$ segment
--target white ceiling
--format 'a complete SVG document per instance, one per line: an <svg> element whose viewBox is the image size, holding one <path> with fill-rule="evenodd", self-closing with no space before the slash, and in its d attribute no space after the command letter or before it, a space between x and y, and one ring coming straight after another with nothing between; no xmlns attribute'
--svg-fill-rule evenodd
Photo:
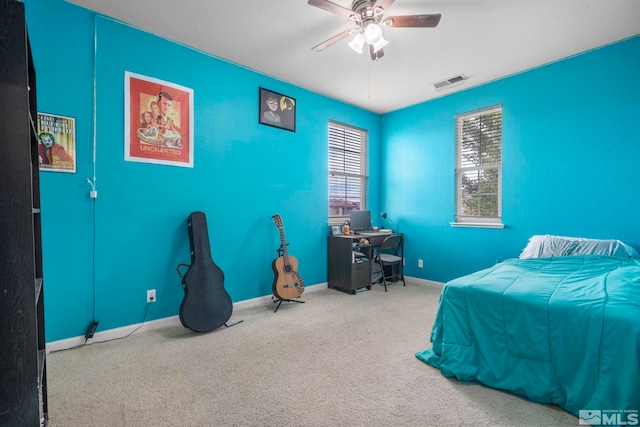
<svg viewBox="0 0 640 427"><path fill-rule="evenodd" d="M384 16L440 13L443 17L436 28L384 28L384 36L390 43L384 48L385 56L375 63L367 53L359 55L348 47L349 37L319 53L310 48L354 25L346 18L309 5L305 0L68 0L72 3L114 18L154 34L189 46L280 80L377 113L385 113L488 82L636 35L640 34L640 0L396 0L388 9ZM469 78L462 86L436 91L433 83L464 73ZM332 0L337 4L349 8L352 0Z"/></svg>

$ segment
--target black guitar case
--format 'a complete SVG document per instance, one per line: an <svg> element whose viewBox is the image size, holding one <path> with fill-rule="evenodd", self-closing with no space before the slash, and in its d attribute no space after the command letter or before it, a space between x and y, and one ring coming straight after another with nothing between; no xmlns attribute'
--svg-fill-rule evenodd
<svg viewBox="0 0 640 427"><path fill-rule="evenodd" d="M222 271L212 260L206 216L203 212L192 212L188 218L188 228L191 256L191 263L187 272L182 277L182 283L185 295L179 310L179 317L183 326L191 330L199 332L207 332L226 324L231 316L233 308L232 300L224 288L224 275Z"/></svg>

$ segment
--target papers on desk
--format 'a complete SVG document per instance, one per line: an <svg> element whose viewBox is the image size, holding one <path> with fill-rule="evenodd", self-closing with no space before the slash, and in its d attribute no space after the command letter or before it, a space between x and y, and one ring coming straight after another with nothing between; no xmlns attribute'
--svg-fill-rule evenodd
<svg viewBox="0 0 640 427"><path fill-rule="evenodd" d="M392 234L393 232L393 230L391 229L379 229L379 232L382 233Z"/></svg>

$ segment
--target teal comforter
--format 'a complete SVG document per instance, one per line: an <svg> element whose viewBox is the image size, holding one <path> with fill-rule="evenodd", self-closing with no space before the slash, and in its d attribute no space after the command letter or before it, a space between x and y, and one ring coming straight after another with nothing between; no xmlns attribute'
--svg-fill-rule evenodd
<svg viewBox="0 0 640 427"><path fill-rule="evenodd" d="M541 403L555 403L577 417L580 410L640 410L640 262L636 260L596 255L530 259L509 259L492 267L449 282L443 287L439 307L431 334L432 348L415 354L419 359L441 370L443 375L465 381L478 381L490 387L507 390Z"/></svg>

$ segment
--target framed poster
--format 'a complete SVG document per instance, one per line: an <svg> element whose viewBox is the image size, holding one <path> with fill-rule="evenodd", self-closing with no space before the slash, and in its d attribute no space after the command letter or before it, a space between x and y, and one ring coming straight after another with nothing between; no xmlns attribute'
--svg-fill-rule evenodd
<svg viewBox="0 0 640 427"><path fill-rule="evenodd" d="M76 173L76 141L75 118L37 112L38 152L39 169L42 171L50 171Z"/></svg>
<svg viewBox="0 0 640 427"><path fill-rule="evenodd" d="M263 88L259 88L259 123L295 132L296 128L296 103L295 99Z"/></svg>
<svg viewBox="0 0 640 427"><path fill-rule="evenodd" d="M125 160L129 161L186 167L193 167L193 90L176 84L128 72L125 72Z"/></svg>

